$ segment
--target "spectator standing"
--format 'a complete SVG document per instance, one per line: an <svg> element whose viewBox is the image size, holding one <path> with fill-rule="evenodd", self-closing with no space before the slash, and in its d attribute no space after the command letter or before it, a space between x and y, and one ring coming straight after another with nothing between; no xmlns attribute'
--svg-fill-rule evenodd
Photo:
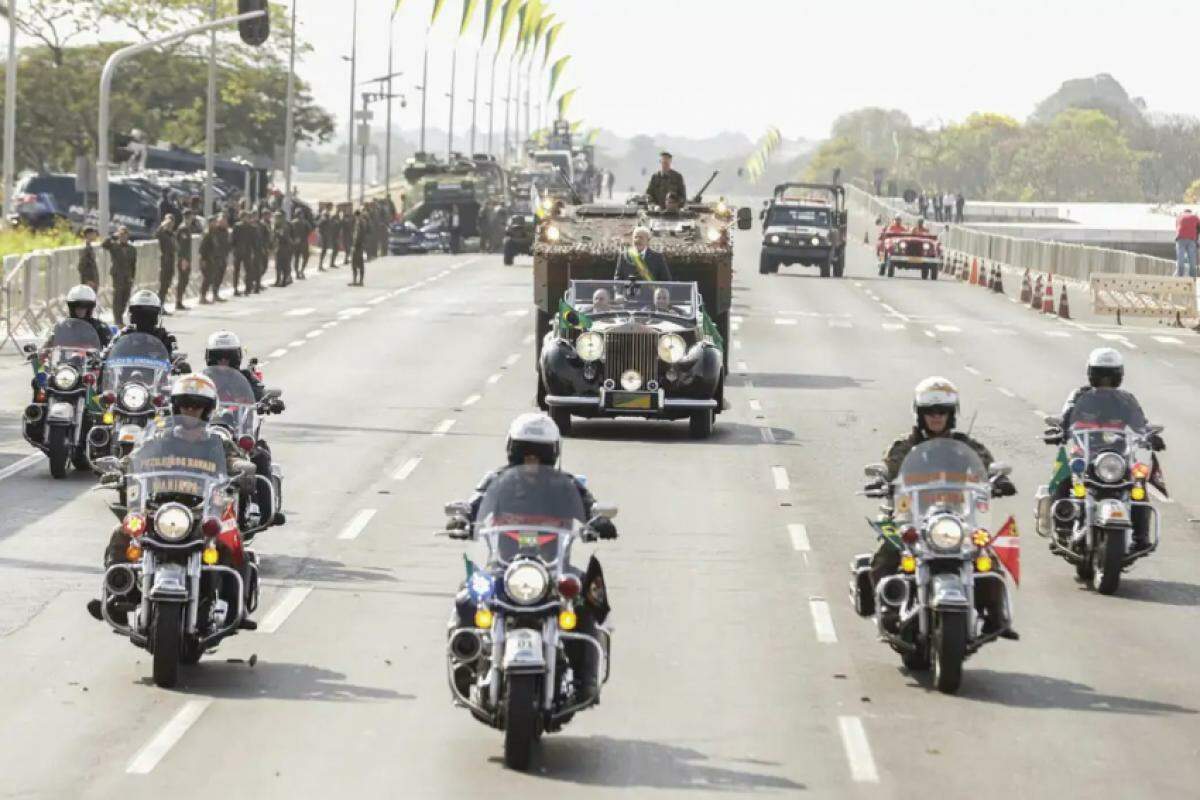
<svg viewBox="0 0 1200 800"><path fill-rule="evenodd" d="M935 192L932 199L934 218L938 222L942 221L943 213L943 198L941 192Z"/></svg>
<svg viewBox="0 0 1200 800"><path fill-rule="evenodd" d="M95 250L93 245L99 235L95 228L90 226L83 229L84 246L80 254L78 264L79 280L81 284L89 285L96 292L99 288L99 270Z"/></svg>
<svg viewBox="0 0 1200 800"><path fill-rule="evenodd" d="M964 220L965 197L961 191L955 196L955 223L963 223Z"/></svg>
<svg viewBox="0 0 1200 800"><path fill-rule="evenodd" d="M954 213L956 198L954 193L946 192L942 199L943 213L943 222L948 223L954 222Z"/></svg>
<svg viewBox="0 0 1200 800"><path fill-rule="evenodd" d="M1176 253L1177 265L1175 276L1197 278L1197 262L1198 240L1200 236L1200 219L1190 208L1185 210L1177 219Z"/></svg>

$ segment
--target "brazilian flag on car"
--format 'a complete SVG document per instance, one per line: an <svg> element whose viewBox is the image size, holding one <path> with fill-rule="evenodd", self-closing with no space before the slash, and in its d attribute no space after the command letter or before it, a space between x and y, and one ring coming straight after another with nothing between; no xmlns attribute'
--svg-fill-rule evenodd
<svg viewBox="0 0 1200 800"><path fill-rule="evenodd" d="M1052 496L1064 482L1070 479L1071 473L1066 452L1064 447L1060 447L1056 456L1053 468L1053 472L1048 489Z"/></svg>
<svg viewBox="0 0 1200 800"><path fill-rule="evenodd" d="M703 323L705 335L712 339L712 340L717 347L724 350L724 342L719 330L708 314L704 311L703 316Z"/></svg>
<svg viewBox="0 0 1200 800"><path fill-rule="evenodd" d="M589 330L592 326L592 319L576 309L565 301L565 299L560 299L558 311L558 319L561 326L566 329Z"/></svg>

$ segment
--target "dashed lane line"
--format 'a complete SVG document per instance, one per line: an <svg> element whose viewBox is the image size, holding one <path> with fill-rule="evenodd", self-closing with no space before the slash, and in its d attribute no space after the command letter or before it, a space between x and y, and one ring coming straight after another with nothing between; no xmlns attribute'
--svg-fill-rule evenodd
<svg viewBox="0 0 1200 800"><path fill-rule="evenodd" d="M512 317L523 317L528 315L528 309L516 309L505 312L505 316Z"/></svg>
<svg viewBox="0 0 1200 800"><path fill-rule="evenodd" d="M981 375L981 372L977 369L968 365L963 368L971 374L977 376Z"/></svg>
<svg viewBox="0 0 1200 800"><path fill-rule="evenodd" d="M447 419L442 421L436 426L432 432L432 435L440 437L446 435L454 426L457 420L451 419Z"/></svg>
<svg viewBox="0 0 1200 800"><path fill-rule="evenodd" d="M1129 349L1137 349L1137 346L1132 343L1122 334L1098 333L1099 338L1109 341L1116 342Z"/></svg>
<svg viewBox="0 0 1200 800"><path fill-rule="evenodd" d="M486 384L493 385L497 383L501 380L502 376L500 373L494 373L487 379Z"/></svg>
<svg viewBox="0 0 1200 800"><path fill-rule="evenodd" d="M521 358L520 354L516 353L509 355L505 361L505 367L510 367L516 364Z"/></svg>
<svg viewBox="0 0 1200 800"><path fill-rule="evenodd" d="M788 524L788 531L792 544L794 550L802 552L809 552L811 549L806 526L802 524Z"/></svg>
<svg viewBox="0 0 1200 800"><path fill-rule="evenodd" d="M179 710L127 764L126 774L148 775L171 749L199 719L204 712L213 702L213 698L200 698L187 701Z"/></svg>
<svg viewBox="0 0 1200 800"><path fill-rule="evenodd" d="M776 444L776 439L772 429L768 426L760 427L760 434L764 443L769 444Z"/></svg>
<svg viewBox="0 0 1200 800"><path fill-rule="evenodd" d="M338 535L338 540L354 540L360 535L377 513L377 509L365 509L357 513Z"/></svg>
<svg viewBox="0 0 1200 800"><path fill-rule="evenodd" d="M304 346L307 342L304 340L295 340L289 343L288 347L293 348Z"/></svg>
<svg viewBox="0 0 1200 800"><path fill-rule="evenodd" d="M290 310L284 313L284 316L297 317L306 316L315 312L317 309L310 307L298 308Z"/></svg>
<svg viewBox="0 0 1200 800"><path fill-rule="evenodd" d="M906 323L908 323L912 321L910 317L899 312L891 306L885 303L881 303L880 306L892 316Z"/></svg>
<svg viewBox="0 0 1200 800"><path fill-rule="evenodd" d="M420 464L423 458L419 457L413 457L400 466L393 475L393 479L397 481L403 481L410 477Z"/></svg>
<svg viewBox="0 0 1200 800"><path fill-rule="evenodd" d="M838 641L828 602L821 597L811 597L809 600L810 610L817 639L819 643L834 644Z"/></svg>
<svg viewBox="0 0 1200 800"><path fill-rule="evenodd" d="M323 324L321 328L327 329L331 329L337 327L338 323L337 321L330 321Z"/></svg>
<svg viewBox="0 0 1200 800"><path fill-rule="evenodd" d="M879 783L879 777L865 729L860 718L852 716L839 716L838 721L843 748L850 768L852 780L861 783Z"/></svg>
<svg viewBox="0 0 1200 800"><path fill-rule="evenodd" d="M774 324L778 326L792 326L798 324L798 320L790 318L774 318Z"/></svg>
<svg viewBox="0 0 1200 800"><path fill-rule="evenodd" d="M258 632L269 634L277 632L290 615L296 610L312 591L312 587L293 587L287 590L278 602L265 616L259 624Z"/></svg>
<svg viewBox="0 0 1200 800"><path fill-rule="evenodd" d="M373 306L383 302L390 298L388 294L384 294L373 298L367 301L367 304Z"/></svg>
<svg viewBox="0 0 1200 800"><path fill-rule="evenodd" d="M0 470L0 481L8 478L36 464L40 463L44 456L39 452L28 455L14 463Z"/></svg>
<svg viewBox="0 0 1200 800"><path fill-rule="evenodd" d="M906 329L906 325L898 323L888 323L884 322L886 323L882 323L882 328L887 331L900 331Z"/></svg>
<svg viewBox="0 0 1200 800"><path fill-rule="evenodd" d="M478 402L481 398L481 394L473 394L465 399L462 403L462 407L468 407Z"/></svg>
<svg viewBox="0 0 1200 800"><path fill-rule="evenodd" d="M1009 398L1015 398L1016 394L1004 387L997 387L997 391Z"/></svg>
<svg viewBox="0 0 1200 800"><path fill-rule="evenodd" d="M313 339L323 335L324 331L321 329L317 329L307 333L306 336L309 339Z"/></svg>
<svg viewBox="0 0 1200 800"><path fill-rule="evenodd" d="M750 399L748 403L751 410L757 412L762 412L762 406L759 400L755 399Z"/></svg>
<svg viewBox="0 0 1200 800"><path fill-rule="evenodd" d="M941 349L945 354L950 355L954 355L955 353L954 349L948 346L943 346Z"/></svg>
<svg viewBox="0 0 1200 800"><path fill-rule="evenodd" d="M284 355L289 351L285 348L280 348L275 350L268 354L268 357L273 359L282 357Z"/></svg>
<svg viewBox="0 0 1200 800"><path fill-rule="evenodd" d="M1181 345L1183 344L1182 340L1172 336L1155 335L1151 337L1156 341L1163 344L1177 345Z"/></svg>
<svg viewBox="0 0 1200 800"><path fill-rule="evenodd" d="M934 326L938 332L949 333L960 333L962 329L957 326L951 325L939 324Z"/></svg>
<svg viewBox="0 0 1200 800"><path fill-rule="evenodd" d="M1066 331L1061 331L1049 330L1043 332L1047 336L1061 338L1070 338L1071 334Z"/></svg>
<svg viewBox="0 0 1200 800"><path fill-rule="evenodd" d="M930 338L936 338L936 334L933 330L926 329L925 331L924 329L924 334Z"/></svg>
<svg viewBox="0 0 1200 800"><path fill-rule="evenodd" d="M779 466L772 466L772 477L775 489L779 491L787 491L790 487L790 482L786 468Z"/></svg>

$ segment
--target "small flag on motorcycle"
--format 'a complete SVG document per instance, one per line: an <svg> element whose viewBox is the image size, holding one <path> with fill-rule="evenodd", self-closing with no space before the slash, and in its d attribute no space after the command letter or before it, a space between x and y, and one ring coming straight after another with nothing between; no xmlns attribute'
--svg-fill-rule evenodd
<svg viewBox="0 0 1200 800"><path fill-rule="evenodd" d="M1064 447L1060 447L1056 456L1053 468L1053 473L1048 488L1051 495L1054 495L1061 484L1070 478L1071 472L1066 452Z"/></svg>
<svg viewBox="0 0 1200 800"><path fill-rule="evenodd" d="M1152 466L1148 481L1157 490L1165 497L1169 497L1168 491L1165 482L1165 480L1157 454L1152 454Z"/></svg>
<svg viewBox="0 0 1200 800"><path fill-rule="evenodd" d="M1005 523L989 543L1003 567L1012 577L1015 584L1019 587L1020 579L1020 548L1019 531L1014 517L1010 516Z"/></svg>

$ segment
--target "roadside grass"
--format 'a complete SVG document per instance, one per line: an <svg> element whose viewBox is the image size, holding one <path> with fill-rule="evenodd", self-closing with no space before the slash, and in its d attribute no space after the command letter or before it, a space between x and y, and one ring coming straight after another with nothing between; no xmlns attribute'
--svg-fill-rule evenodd
<svg viewBox="0 0 1200 800"><path fill-rule="evenodd" d="M40 249L50 249L81 244L81 238L64 224L51 229L34 231L27 228L19 227L0 232L0 258L8 255L21 254Z"/></svg>

